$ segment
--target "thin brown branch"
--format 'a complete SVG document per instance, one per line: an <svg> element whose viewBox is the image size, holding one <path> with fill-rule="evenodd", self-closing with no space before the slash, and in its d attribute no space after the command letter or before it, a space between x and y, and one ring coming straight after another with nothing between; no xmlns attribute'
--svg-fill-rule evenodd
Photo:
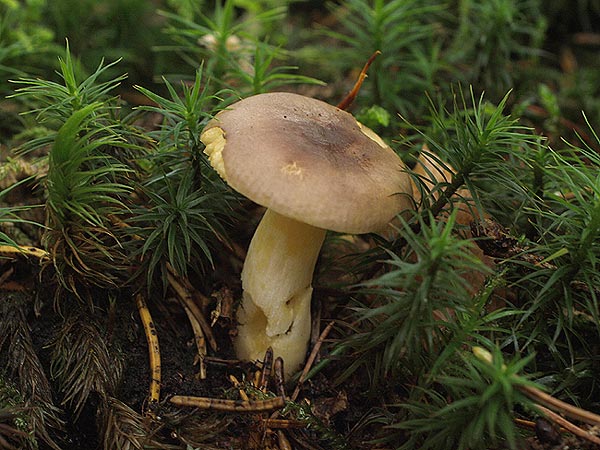
<svg viewBox="0 0 600 450"><path fill-rule="evenodd" d="M245 401L250 401L250 399L244 390L242 385L237 378L233 375L229 375L229 379L232 383L237 390L238 388L238 393L239 393L242 400Z"/></svg>
<svg viewBox="0 0 600 450"><path fill-rule="evenodd" d="M321 348L322 344L333 327L335 322L331 321L324 329L312 350L306 363L299 379L296 387L291 397L291 401L295 401L299 394L301 387L307 376Z"/></svg>
<svg viewBox="0 0 600 450"><path fill-rule="evenodd" d="M519 386L519 389L530 398L539 403L560 412L569 417L587 423L591 425L600 426L600 416L591 412L567 403L560 400L532 386Z"/></svg>
<svg viewBox="0 0 600 450"><path fill-rule="evenodd" d="M220 399L204 397L182 396L175 396L170 399L171 403L180 406L186 406L195 407L203 409L232 412L256 412L267 411L282 408L285 402L280 397L276 397L264 400L236 400Z"/></svg>
<svg viewBox="0 0 600 450"><path fill-rule="evenodd" d="M371 56L365 64L359 75L357 80L351 91L347 95L337 106L339 109L346 110L350 106L356 97L362 85L364 80L367 76L367 72L370 66L373 62L377 56L381 54L380 50L376 50Z"/></svg>
<svg viewBox="0 0 600 450"><path fill-rule="evenodd" d="M197 359L199 367L198 379L206 379L207 376L205 358L207 354L206 340L201 326L195 318L194 314L190 310L184 303L184 309L185 311L191 326L197 351Z"/></svg>
<svg viewBox="0 0 600 450"><path fill-rule="evenodd" d="M278 429L301 428L307 428L307 422L305 421L293 419L282 419L268 418L263 420L262 422L266 428Z"/></svg>
<svg viewBox="0 0 600 450"><path fill-rule="evenodd" d="M142 294L137 294L136 299L137 306L147 339L149 355L149 361L151 376L149 395L149 414L152 414L152 406L158 403L160 398L161 378L161 368L160 349L156 330L151 315L144 298Z"/></svg>
<svg viewBox="0 0 600 450"><path fill-rule="evenodd" d="M263 392L266 392L268 382L273 366L273 351L272 347L268 347L267 351L266 351L261 372L260 373L260 378L258 383L257 388Z"/></svg>
<svg viewBox="0 0 600 450"><path fill-rule="evenodd" d="M218 348L217 343L209 323L195 301L193 296L194 290L192 286L185 280L176 274L170 265L167 265L168 270L167 277L169 283L174 290L182 304L190 310L196 320L202 328L202 330L207 341L213 351L217 351Z"/></svg>
<svg viewBox="0 0 600 450"><path fill-rule="evenodd" d="M280 450L293 450L293 449L289 441L282 430L277 430L278 444Z"/></svg>
<svg viewBox="0 0 600 450"><path fill-rule="evenodd" d="M13 258L21 256L34 257L40 259L48 258L48 254L45 250L30 246L22 246L0 245L0 256L5 257Z"/></svg>
<svg viewBox="0 0 600 450"><path fill-rule="evenodd" d="M589 432L579 427L572 423L553 411L545 407L540 405L536 405L536 408L548 419L567 430L573 434L579 437L588 441L596 444L600 444L600 438Z"/></svg>
<svg viewBox="0 0 600 450"><path fill-rule="evenodd" d="M285 389L284 368L284 360L280 357L276 357L274 364L274 372L276 388L278 395L285 401L287 397Z"/></svg>

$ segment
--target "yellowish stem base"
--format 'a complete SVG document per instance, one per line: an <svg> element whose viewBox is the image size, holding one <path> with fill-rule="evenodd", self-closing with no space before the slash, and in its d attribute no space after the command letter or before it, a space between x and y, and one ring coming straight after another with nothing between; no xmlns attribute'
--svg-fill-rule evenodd
<svg viewBox="0 0 600 450"><path fill-rule="evenodd" d="M284 360L285 371L288 375L298 370L306 355L311 327L310 307L312 292L311 283L315 265L324 239L326 231L280 215L271 210L267 210L256 231L249 247L242 274L242 285L244 292L241 306L238 310L237 319L239 323L238 334L234 343L237 356L245 360L259 360L263 358L268 347L273 347L274 357L281 356Z"/></svg>

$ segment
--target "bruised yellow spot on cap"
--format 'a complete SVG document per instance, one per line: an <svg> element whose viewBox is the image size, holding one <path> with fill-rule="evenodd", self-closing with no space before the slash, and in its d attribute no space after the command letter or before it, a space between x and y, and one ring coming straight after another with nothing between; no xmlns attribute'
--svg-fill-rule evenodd
<svg viewBox="0 0 600 450"><path fill-rule="evenodd" d="M211 142L223 132L226 141L224 150L216 143L206 151L215 153L211 160L217 164L216 169L232 188L256 203L289 217L317 227L344 233L364 233L381 231L398 213L413 208L411 179L402 160L376 133L360 123L349 113L319 100L291 93L275 92L250 96L230 105L207 123L205 131L213 130L205 136Z"/></svg>
<svg viewBox="0 0 600 450"><path fill-rule="evenodd" d="M383 148L387 148L388 147L386 143L373 131L369 128L365 126L361 123L357 121L357 123L362 133L378 144L379 146Z"/></svg>
<svg viewBox="0 0 600 450"><path fill-rule="evenodd" d="M202 133L200 139L205 145L204 153L208 156L209 161L211 165L224 180L227 180L226 172L222 154L226 143L225 134L223 129L219 127L212 127Z"/></svg>
<svg viewBox="0 0 600 450"><path fill-rule="evenodd" d="M298 166L296 162L292 162L292 163L286 165L281 168L282 172L289 175L296 176L302 179L303 172L302 168Z"/></svg>

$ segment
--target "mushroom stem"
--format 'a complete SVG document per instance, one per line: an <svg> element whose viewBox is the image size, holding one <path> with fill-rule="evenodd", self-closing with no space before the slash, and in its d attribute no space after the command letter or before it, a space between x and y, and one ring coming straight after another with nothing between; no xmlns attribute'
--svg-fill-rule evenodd
<svg viewBox="0 0 600 450"><path fill-rule="evenodd" d="M287 375L297 370L304 359L307 350L311 324L310 317L310 307L312 292L312 278L315 266L325 235L326 231L281 215L268 208L257 228L249 247L242 274L243 299L237 314L239 324L237 337L234 343L237 356L242 359L255 360L262 358L269 346L273 348L274 356L284 358Z"/></svg>

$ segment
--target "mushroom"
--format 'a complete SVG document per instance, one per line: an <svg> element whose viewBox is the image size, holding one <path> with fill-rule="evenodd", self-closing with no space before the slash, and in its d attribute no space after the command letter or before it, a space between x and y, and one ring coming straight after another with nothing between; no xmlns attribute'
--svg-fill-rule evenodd
<svg viewBox="0 0 600 450"><path fill-rule="evenodd" d="M257 360L263 356L268 347L272 347L275 357L280 356L285 360L287 375L296 371L305 358L311 328L310 311L313 272L327 230L356 234L380 231L396 214L413 206L411 183L403 162L382 139L347 112L319 100L291 93L267 93L246 98L218 113L207 125L200 136L211 165L232 188L267 209L251 241L241 275L243 296L237 315L239 326L234 345L238 357L245 360Z"/></svg>

